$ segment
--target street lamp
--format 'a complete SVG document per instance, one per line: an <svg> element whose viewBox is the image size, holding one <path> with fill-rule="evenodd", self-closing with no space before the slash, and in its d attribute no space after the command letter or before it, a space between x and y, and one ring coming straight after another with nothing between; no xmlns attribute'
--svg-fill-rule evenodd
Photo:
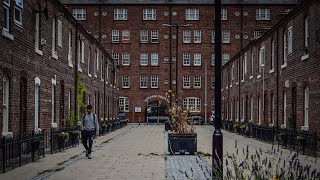
<svg viewBox="0 0 320 180"><path fill-rule="evenodd" d="M178 33L178 29L181 27L189 27L192 25L188 24L163 24L163 26L170 27L170 28L172 27L176 28L176 105L178 102L178 40L179 38ZM169 69L170 73L170 82L169 80L170 86L170 90L172 90L172 77L171 70L172 68L171 63L172 65L171 60L172 62L171 58L169 62L170 70ZM170 107L172 103L172 98L170 95ZM170 37L171 39L171 35L170 33ZM170 50L171 52L171 49Z"/></svg>

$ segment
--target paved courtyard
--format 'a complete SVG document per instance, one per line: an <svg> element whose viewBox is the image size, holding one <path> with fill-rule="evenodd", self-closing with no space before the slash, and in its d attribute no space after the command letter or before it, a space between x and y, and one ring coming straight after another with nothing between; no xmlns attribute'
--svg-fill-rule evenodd
<svg viewBox="0 0 320 180"><path fill-rule="evenodd" d="M84 149L82 145L51 155L46 155L46 157L37 161L12 170L4 174L0 174L0 179L107 179L114 180L135 179L139 180L144 179L148 180L183 179L206 179L211 177L211 172L212 134L215 127L203 125L195 127L198 134L198 156L171 156L166 154L166 150L167 146L165 142L166 136L164 129L164 125L145 125L129 124L128 126L119 130L98 138L95 140L92 160L85 158ZM239 161L245 157L245 152L248 147L249 154L253 154L257 151L263 153L262 158L268 157L273 162L280 160L288 161L292 153L288 150L279 149L276 153L272 153L272 149L278 149L274 146L248 138L224 131L224 153L235 154ZM301 164L310 165L319 170L320 164L315 158L299 155Z"/></svg>

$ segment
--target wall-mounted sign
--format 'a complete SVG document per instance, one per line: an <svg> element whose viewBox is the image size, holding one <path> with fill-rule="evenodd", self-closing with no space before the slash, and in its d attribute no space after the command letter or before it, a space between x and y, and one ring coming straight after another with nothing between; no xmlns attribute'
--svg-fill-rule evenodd
<svg viewBox="0 0 320 180"><path fill-rule="evenodd" d="M152 99L154 98L158 98L164 100L168 103L170 103L169 99L164 96L160 95L153 95L149 96L146 98L145 99L143 102L147 103L148 102Z"/></svg>
<svg viewBox="0 0 320 180"><path fill-rule="evenodd" d="M141 112L141 107L135 107L135 112Z"/></svg>

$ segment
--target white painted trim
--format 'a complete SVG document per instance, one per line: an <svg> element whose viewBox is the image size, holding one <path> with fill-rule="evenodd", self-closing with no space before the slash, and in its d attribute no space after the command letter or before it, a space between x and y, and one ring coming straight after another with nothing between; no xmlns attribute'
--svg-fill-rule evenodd
<svg viewBox="0 0 320 180"><path fill-rule="evenodd" d="M309 54L305 54L307 55L303 55L301 58L302 62L303 61L307 59L309 59Z"/></svg>
<svg viewBox="0 0 320 180"><path fill-rule="evenodd" d="M40 86L41 85L41 81L39 77L36 77L35 80L35 85L39 85Z"/></svg>

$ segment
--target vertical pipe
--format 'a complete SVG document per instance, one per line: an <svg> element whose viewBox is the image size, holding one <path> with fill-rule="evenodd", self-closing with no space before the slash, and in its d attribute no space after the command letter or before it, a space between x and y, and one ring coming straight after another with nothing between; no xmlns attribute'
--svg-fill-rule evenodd
<svg viewBox="0 0 320 180"><path fill-rule="evenodd" d="M172 40L171 38L172 30L170 25L169 34L170 35L169 42L169 52L170 50L169 55L169 86L171 93L172 91ZM173 23L172 22L172 3L171 5L172 0L169 0L169 24ZM170 110L172 107L172 94L169 94L170 98ZM171 115L170 117L169 116L171 122Z"/></svg>
<svg viewBox="0 0 320 180"><path fill-rule="evenodd" d="M178 88L178 45L179 41L178 40L179 37L178 32L179 26L178 24L174 27L176 27L176 71L175 69L176 75L176 103L178 106L178 93L179 95Z"/></svg>
<svg viewBox="0 0 320 180"><path fill-rule="evenodd" d="M77 100L78 88L78 59L77 53L78 45L78 21L76 21L76 26L75 26L76 28L74 45L75 43L75 69L74 67L75 71L75 91L74 89L75 93L74 108L74 114L75 116L73 117L77 118L78 114L78 104Z"/></svg>
<svg viewBox="0 0 320 180"><path fill-rule="evenodd" d="M205 107L205 124L207 124L207 60L205 60L205 105L204 103Z"/></svg>

